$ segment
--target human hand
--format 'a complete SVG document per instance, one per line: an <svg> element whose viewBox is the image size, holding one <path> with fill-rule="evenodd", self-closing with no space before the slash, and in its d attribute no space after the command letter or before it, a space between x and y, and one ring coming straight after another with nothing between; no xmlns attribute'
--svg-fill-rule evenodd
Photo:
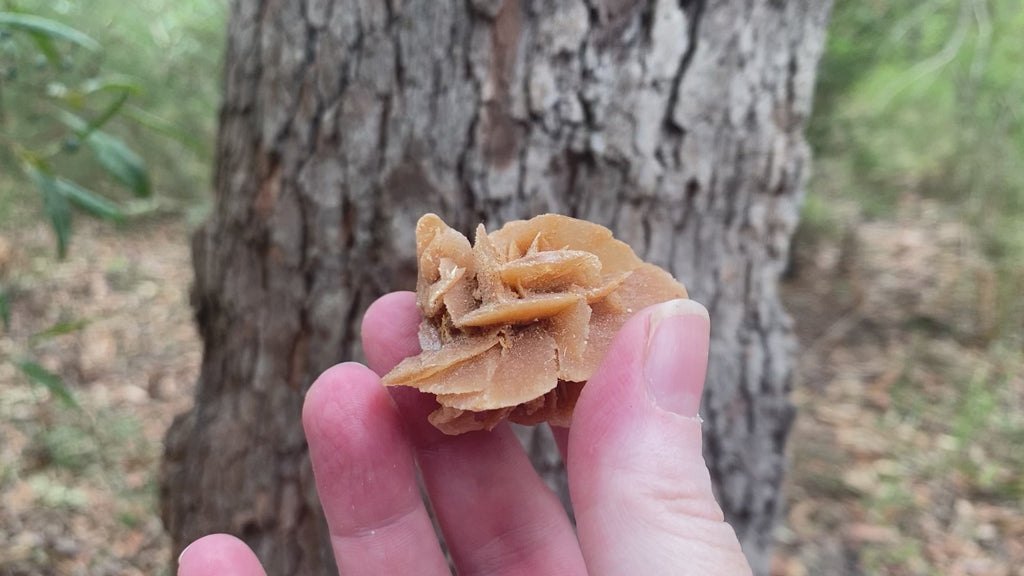
<svg viewBox="0 0 1024 576"><path fill-rule="evenodd" d="M417 333L419 318L412 292L384 295L367 310L361 332L370 369L348 362L327 370L308 391L302 416L319 494L340 574L450 575L416 482L417 463L459 574L685 575L694 574L751 574L733 529L724 522L701 451L701 426L697 415L707 364L709 322L706 309L690 300L677 300L648 308L630 319L618 333L596 375L588 382L575 409L571 429L552 429L566 462L577 527L575 533L558 500L536 473L506 422L491 431L446 436L428 424L426 416L436 406L430 397L410 388L384 390L378 379L404 358L419 352ZM179 576L253 576L265 574L254 554L239 540L227 535L211 535L192 543L179 558Z"/></svg>

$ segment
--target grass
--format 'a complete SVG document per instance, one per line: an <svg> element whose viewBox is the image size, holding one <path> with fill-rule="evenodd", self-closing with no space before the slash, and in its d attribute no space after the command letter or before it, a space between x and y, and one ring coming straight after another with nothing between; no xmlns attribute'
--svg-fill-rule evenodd
<svg viewBox="0 0 1024 576"><path fill-rule="evenodd" d="M1024 483L1018 475L1024 467L1024 454L1018 449L1024 439L1024 414L1021 410L1021 395L1024 391L1024 362L1019 354L1007 349L1004 342L997 342L989 349L951 358L941 338L929 333L917 333L906 360L908 369L893 385L889 409L873 416L872 428L891 431L907 425L915 432L914 442L893 441L883 463L875 461L878 472L876 488L857 495L870 522L897 527L899 536L891 541L865 543L859 554L861 566L869 573L890 574L939 574L944 570L922 543L944 537L930 532L936 527L945 532L962 522L950 507L954 500L1020 512L1020 503L1024 501ZM967 541L972 539L973 528L965 528Z"/></svg>
<svg viewBox="0 0 1024 576"><path fill-rule="evenodd" d="M47 407L45 419L34 426L31 435L31 447L28 451L39 469L50 469L78 476L83 475L101 476L106 474L113 464L111 459L138 460L143 457L147 448L140 440L141 434L140 423L129 413L122 410L104 409L76 409L54 403Z"/></svg>

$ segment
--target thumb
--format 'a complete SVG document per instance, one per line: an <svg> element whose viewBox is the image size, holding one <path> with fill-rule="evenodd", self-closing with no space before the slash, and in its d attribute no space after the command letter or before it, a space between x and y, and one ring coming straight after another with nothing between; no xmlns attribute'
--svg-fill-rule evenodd
<svg viewBox="0 0 1024 576"><path fill-rule="evenodd" d="M750 570L733 530L725 521L712 492L710 476L701 452L701 420L697 414L707 365L710 322L706 308L691 300L674 300L650 307L632 318L620 330L595 376L587 383L576 407L569 437L567 462L570 488L581 546L591 575L636 574L750 574Z"/></svg>

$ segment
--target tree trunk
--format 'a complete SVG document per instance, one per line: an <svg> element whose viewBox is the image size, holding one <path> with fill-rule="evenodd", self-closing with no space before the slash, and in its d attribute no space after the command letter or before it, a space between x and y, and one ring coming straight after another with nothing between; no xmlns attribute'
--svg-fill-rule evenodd
<svg viewBox="0 0 1024 576"><path fill-rule="evenodd" d="M414 287L414 222L431 210L467 233L481 220L491 229L504 221L551 211L608 225L644 258L670 269L712 313L712 356L703 411L708 462L727 518L736 528L757 573L767 573L772 524L778 515L784 444L793 412L787 398L792 347L788 318L778 303L776 284L796 221L809 158L803 135L830 1L824 0L557 0L235 0L230 19L213 214L194 238L195 281L193 303L205 349L195 408L177 419L168 434L162 489L163 515L177 551L203 533L227 530L246 539L272 574L329 574L333 566L313 485L299 417L304 391L321 371L340 360L359 357L358 326L363 311L380 293ZM553 469L549 441L526 439L549 475Z"/></svg>

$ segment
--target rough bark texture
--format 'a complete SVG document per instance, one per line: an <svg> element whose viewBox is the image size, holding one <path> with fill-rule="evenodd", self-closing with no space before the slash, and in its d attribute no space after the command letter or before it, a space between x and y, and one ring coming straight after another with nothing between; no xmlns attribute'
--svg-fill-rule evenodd
<svg viewBox="0 0 1024 576"><path fill-rule="evenodd" d="M414 286L414 223L420 214L433 210L468 233L480 220L489 226L551 210L609 225L643 257L670 269L712 313L712 356L704 407L706 451L722 504L758 573L767 573L771 527L779 509L784 443L793 413L787 398L792 350L788 319L777 300L776 285L794 228L809 155L802 135L830 2L826 0L235 0L231 14L213 216L194 237L194 304L205 350L195 409L179 418L168 433L163 486L164 518L177 549L207 531L230 531L252 544L271 574L327 574L333 569L311 477L299 416L304 391L322 370L341 359L359 357L358 326L362 311L380 293ZM527 439L545 470L555 470L548 441Z"/></svg>

